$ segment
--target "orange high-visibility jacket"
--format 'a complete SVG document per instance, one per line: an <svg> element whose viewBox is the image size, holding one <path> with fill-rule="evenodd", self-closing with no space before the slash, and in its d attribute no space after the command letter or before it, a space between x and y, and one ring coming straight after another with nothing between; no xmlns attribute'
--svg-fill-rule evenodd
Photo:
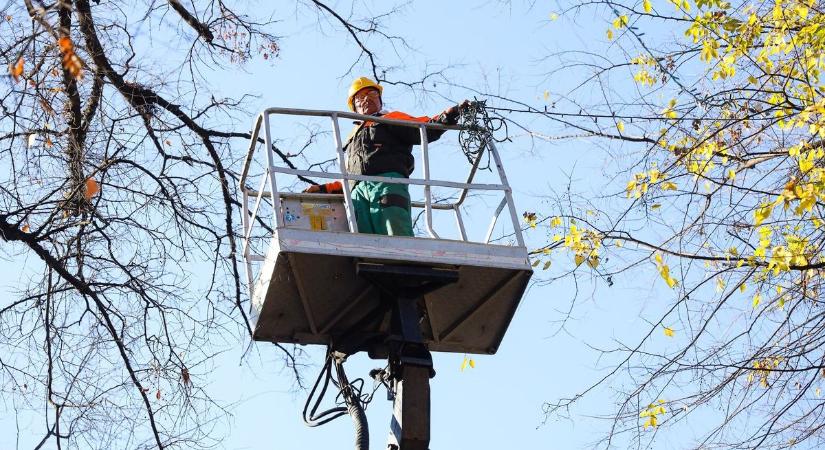
<svg viewBox="0 0 825 450"><path fill-rule="evenodd" d="M418 128L372 122L368 121L356 126L344 145L344 150L347 154L347 170L350 174L369 175L375 175L388 172L395 172L408 176L414 171L414 158L412 152L412 146L420 144L420 133ZM430 122L451 125L456 123L457 115L445 112L433 117L414 117L402 112L394 111L379 116L386 118L419 122ZM340 181L336 181L322 185L322 192L342 192ZM436 141L446 130L427 129L427 136L428 142Z"/></svg>

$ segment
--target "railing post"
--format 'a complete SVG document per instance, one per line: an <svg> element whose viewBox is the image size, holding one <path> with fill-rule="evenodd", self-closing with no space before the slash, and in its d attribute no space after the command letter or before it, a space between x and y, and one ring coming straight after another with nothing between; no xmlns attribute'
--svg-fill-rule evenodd
<svg viewBox="0 0 825 450"><path fill-rule="evenodd" d="M274 161L272 153L272 146L269 119L269 113L264 113L264 128L265 152L267 164L267 172L269 179L269 184L271 196L271 201L273 208L273 228L281 228L283 225L283 219L280 211L281 207L280 196L277 190L277 183L275 178ZM262 190L257 193L260 197L262 194Z"/></svg>
<svg viewBox="0 0 825 450"><path fill-rule="evenodd" d="M340 170L342 175L341 181L345 203L345 207L350 233L358 233L357 223L355 219L355 212L348 181L348 173L346 165L346 159L343 150L337 113L332 113L331 117L333 124L333 131Z"/></svg>
<svg viewBox="0 0 825 450"><path fill-rule="evenodd" d="M496 223L498 218L500 214L507 202L506 196L504 196L495 211L492 218L491 222L488 227L488 230L486 234L484 243L487 244L489 243L495 228Z"/></svg>
<svg viewBox="0 0 825 450"><path fill-rule="evenodd" d="M432 219L431 194L429 165L427 132L426 128L423 124L419 126L423 164L423 176L426 183L424 186L425 206L425 218L427 231L432 238L439 239L438 235L433 228Z"/></svg>
<svg viewBox="0 0 825 450"><path fill-rule="evenodd" d="M242 197L243 197L242 204L243 239L242 244L245 270L248 286L249 298L253 298L254 290L252 275L251 261L249 257L249 240L251 233L251 224L249 216L249 209L248 205L249 197L248 193L243 185L241 185Z"/></svg>
<svg viewBox="0 0 825 450"><path fill-rule="evenodd" d="M506 188L504 194L511 218L518 245L524 247L525 245L520 225L512 197L512 190L506 177L501 160L493 141L492 136L488 133L485 140L493 157L496 166L498 171L501 182Z"/></svg>
<svg viewBox="0 0 825 450"><path fill-rule="evenodd" d="M453 209L455 216L460 235L462 241L467 241L467 236L460 210L460 204L454 204Z"/></svg>
<svg viewBox="0 0 825 450"><path fill-rule="evenodd" d="M240 181L240 186L245 186L252 160L254 156L254 153L257 147L257 141L264 113L261 113L255 118L250 139L250 146L244 161Z"/></svg>
<svg viewBox="0 0 825 450"><path fill-rule="evenodd" d="M242 244L243 250L244 264L248 286L249 298L253 298L254 292L252 263L249 250L249 242L251 234L251 229L254 224L254 218L250 217L249 206L249 194L246 188L246 183L250 168L257 146L257 142L263 117L263 112L255 118L252 129L249 149L245 158L239 183L243 196L242 212L243 216L243 237ZM257 199L260 200L260 192Z"/></svg>

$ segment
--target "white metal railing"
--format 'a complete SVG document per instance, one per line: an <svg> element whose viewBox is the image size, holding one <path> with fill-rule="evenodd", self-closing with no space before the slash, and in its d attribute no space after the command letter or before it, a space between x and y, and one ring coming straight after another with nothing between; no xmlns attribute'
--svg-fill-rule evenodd
<svg viewBox="0 0 825 450"><path fill-rule="evenodd" d="M257 116L253 126L249 149L244 162L240 182L242 193L243 233L242 248L248 266L252 260L263 260L263 255L249 255L249 239L263 199L269 198L273 209L272 226L274 230L284 226L281 211L281 201L276 178L276 174L332 179L340 181L343 187L346 216L350 232L358 232L351 194L348 188L350 180L390 182L396 184L419 185L424 187L424 202L413 201L410 206L424 209L426 229L430 237L438 239L438 235L433 226L432 209L453 211L462 241L468 241L460 209L470 190L503 191L503 197L495 211L483 242L488 245L498 218L506 205L511 219L517 244L523 248L524 242L510 187L494 142L489 134L469 171L466 182L459 182L430 179L427 129L460 130L459 126L448 126L434 123L418 122L363 115L349 112L284 108L268 108ZM338 120L342 118L418 128L421 136L421 159L423 179L407 178L396 178L350 174L346 171L346 162ZM276 166L274 160L269 115L293 115L331 118L340 172L302 170ZM255 156L262 126L264 132L263 143L265 148L263 165L266 169L256 191L246 186L251 164ZM484 150L490 152L498 173L500 184L472 183ZM458 199L451 203L433 203L431 193L432 186L462 189ZM256 198L253 207L249 209L250 193ZM247 267L247 276L251 286L251 272Z"/></svg>

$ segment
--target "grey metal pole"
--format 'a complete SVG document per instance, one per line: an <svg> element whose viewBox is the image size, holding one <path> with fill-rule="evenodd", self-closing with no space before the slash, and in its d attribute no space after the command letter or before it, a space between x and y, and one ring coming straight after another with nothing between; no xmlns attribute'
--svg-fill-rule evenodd
<svg viewBox="0 0 825 450"><path fill-rule="evenodd" d="M272 145L269 118L269 113L264 114L264 123L265 152L267 164L267 172L270 186L271 200L273 207L273 225L275 228L279 228L283 227L283 219L281 215L281 202L280 196L277 190L277 183L275 178L274 161L272 154Z"/></svg>
<svg viewBox="0 0 825 450"><path fill-rule="evenodd" d="M421 147L423 163L423 176L426 183L424 186L425 204L425 211L426 227L428 232L432 238L439 239L439 236L433 228L432 217L431 193L428 151L428 146L427 131L425 125L420 125L419 128L421 143Z"/></svg>
<svg viewBox="0 0 825 450"><path fill-rule="evenodd" d="M333 130L340 171L342 175L341 181L344 198L348 224L351 233L358 233L357 223L355 219L355 213L348 181L348 174L346 166L346 162L341 139L337 113L332 113L331 117L333 124Z"/></svg>

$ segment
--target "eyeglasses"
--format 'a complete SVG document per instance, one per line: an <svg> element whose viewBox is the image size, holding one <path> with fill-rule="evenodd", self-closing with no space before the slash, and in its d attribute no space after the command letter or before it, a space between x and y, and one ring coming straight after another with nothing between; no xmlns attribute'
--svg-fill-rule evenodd
<svg viewBox="0 0 825 450"><path fill-rule="evenodd" d="M368 98L374 100L380 100L380 93L376 90L369 89L358 93L353 97L353 101L358 103L366 101Z"/></svg>

